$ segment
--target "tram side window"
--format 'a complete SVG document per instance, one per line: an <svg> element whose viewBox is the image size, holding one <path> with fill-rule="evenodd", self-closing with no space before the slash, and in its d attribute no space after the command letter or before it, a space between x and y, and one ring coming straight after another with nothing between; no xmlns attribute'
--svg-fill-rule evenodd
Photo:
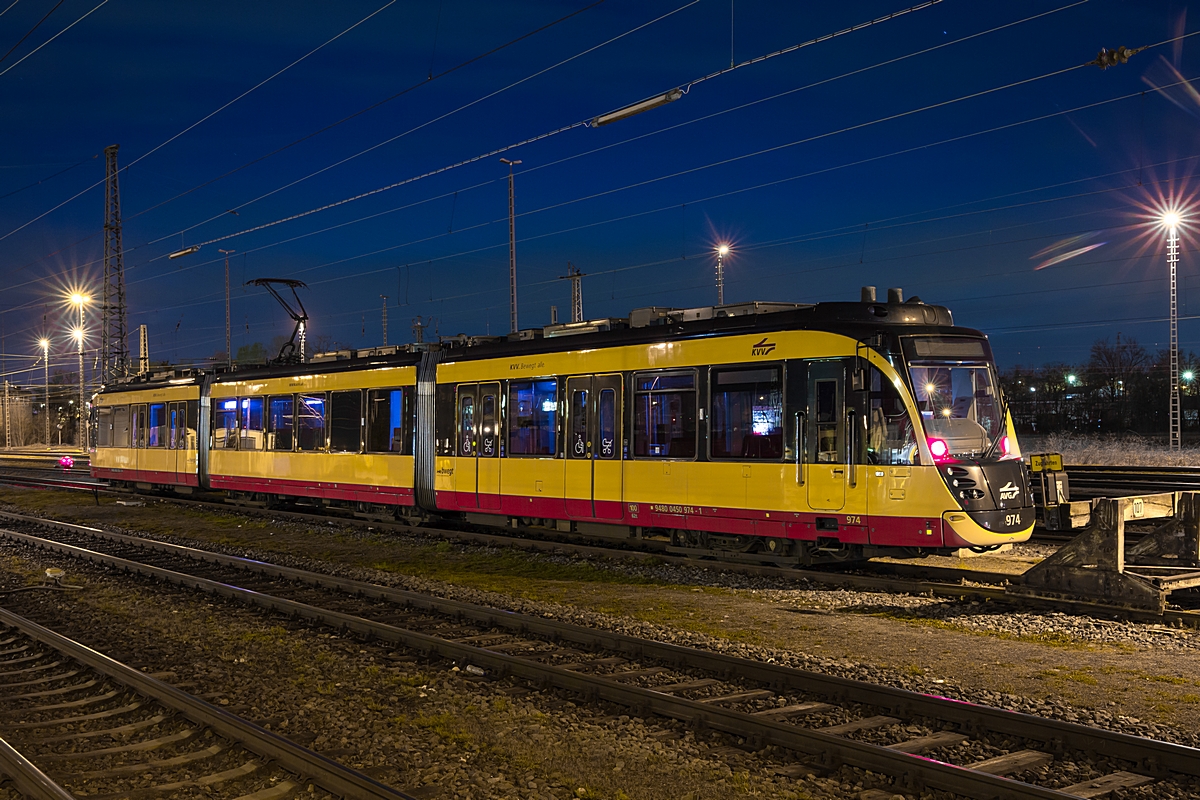
<svg viewBox="0 0 1200 800"><path fill-rule="evenodd" d="M149 404L149 423L147 429L147 446L152 448L165 447L167 442L166 429L166 404Z"/></svg>
<svg viewBox="0 0 1200 800"><path fill-rule="evenodd" d="M329 421L330 435L330 452L358 453L361 449L362 395L360 390L333 392L330 397Z"/></svg>
<svg viewBox="0 0 1200 800"><path fill-rule="evenodd" d="M688 459L696 457L697 403L694 373L644 374L634 375L634 455L638 457Z"/></svg>
<svg viewBox="0 0 1200 800"><path fill-rule="evenodd" d="M493 458L498 456L498 427L496 394L492 393L483 394L480 400L479 456L487 458Z"/></svg>
<svg viewBox="0 0 1200 800"><path fill-rule="evenodd" d="M292 451L294 440L294 397L290 395L270 397L268 403L268 419L269 429L267 437L268 449L275 451Z"/></svg>
<svg viewBox="0 0 1200 800"><path fill-rule="evenodd" d="M475 407L473 395L462 395L459 399L459 407L460 427L459 440L461 444L461 456L473 456L475 445Z"/></svg>
<svg viewBox="0 0 1200 800"><path fill-rule="evenodd" d="M620 444L617 440L617 421L616 390L609 388L601 390L599 395L598 414L599 441L598 448L598 456L602 459L615 459L619 457L620 451Z"/></svg>
<svg viewBox="0 0 1200 800"><path fill-rule="evenodd" d="M711 385L710 453L713 458L747 460L775 460L783 457L783 401L781 369L776 366L747 369L713 369Z"/></svg>
<svg viewBox="0 0 1200 800"><path fill-rule="evenodd" d="M367 396L366 435L366 448L368 452L412 455L412 416L411 389L370 389Z"/></svg>
<svg viewBox="0 0 1200 800"><path fill-rule="evenodd" d="M236 449L237 441L238 404L236 398L223 398L214 400L212 429L213 433L213 449Z"/></svg>
<svg viewBox="0 0 1200 800"><path fill-rule="evenodd" d="M118 406L113 409L113 446L118 447L129 447L130 443L129 414L129 406Z"/></svg>
<svg viewBox="0 0 1200 800"><path fill-rule="evenodd" d="M514 381L510 383L507 415L508 437L508 455L519 455L555 456L557 452L558 386L557 379L532 381Z"/></svg>
<svg viewBox="0 0 1200 800"><path fill-rule="evenodd" d="M132 413L132 436L133 446L137 448L142 448L146 447L146 405L140 404L131 407Z"/></svg>
<svg viewBox="0 0 1200 800"><path fill-rule="evenodd" d="M296 408L297 450L302 451L316 451L326 449L326 398L324 394L317 395L300 395Z"/></svg>
<svg viewBox="0 0 1200 800"><path fill-rule="evenodd" d="M101 447L108 447L113 446L113 436L112 432L113 420L113 409L106 407L97 408L98 441L96 446Z"/></svg>
<svg viewBox="0 0 1200 800"><path fill-rule="evenodd" d="M240 399L241 414L239 438L240 442L239 448L243 450L254 451L263 449L264 437L263 398L258 397Z"/></svg>
<svg viewBox="0 0 1200 800"><path fill-rule="evenodd" d="M872 367L870 371L867 458L869 463L885 465L905 465L918 463L918 452L913 427L899 390L879 369Z"/></svg>
<svg viewBox="0 0 1200 800"><path fill-rule="evenodd" d="M198 449L196 445L197 441L199 424L199 416L200 400L188 400L186 404L186 431L180 445L181 448L192 450Z"/></svg>
<svg viewBox="0 0 1200 800"><path fill-rule="evenodd" d="M444 456L451 456L456 455L457 434L456 429L456 384L439 384L436 388L435 402L436 406L435 421L436 449L437 455Z"/></svg>

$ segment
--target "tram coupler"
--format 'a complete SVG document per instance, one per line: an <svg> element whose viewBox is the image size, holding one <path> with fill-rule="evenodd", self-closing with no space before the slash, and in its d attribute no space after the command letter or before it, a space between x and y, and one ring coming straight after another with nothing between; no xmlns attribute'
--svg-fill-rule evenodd
<svg viewBox="0 0 1200 800"><path fill-rule="evenodd" d="M1167 493L1096 500L1091 513L1091 520L1081 533L1049 557L1025 572L1020 583L1009 588L1009 594L1055 600L1083 600L1125 609L1163 613L1169 593L1200 585L1200 492L1172 492ZM1126 547L1125 522L1165 519L1165 523L1131 547Z"/></svg>

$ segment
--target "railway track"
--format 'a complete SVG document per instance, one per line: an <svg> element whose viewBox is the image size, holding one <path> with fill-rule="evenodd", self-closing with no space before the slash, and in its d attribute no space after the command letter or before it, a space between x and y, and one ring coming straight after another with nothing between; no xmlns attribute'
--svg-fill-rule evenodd
<svg viewBox="0 0 1200 800"><path fill-rule="evenodd" d="M186 498L112 488L102 484L83 484L0 473L0 485L93 492L215 510L232 511L249 516L418 534L472 544L521 549L534 552L573 553L588 557L636 560L762 577L774 577L789 581L804 580L816 585L876 592L922 594L950 599L1007 602L1023 607L1153 622L1166 621L1200 628L1200 613L1176 607L1161 614L1120 608L1084 600L1016 597L1007 593L1004 586L1020 579L1017 573L933 566L920 563L864 562L853 570L773 566L748 559L740 562L712 560L664 553L653 540L639 540L635 545L649 549L634 549L620 541L612 544L591 540L579 541L578 535L558 535L551 531L538 531L535 535L513 536L486 530L361 518L329 511L304 511L225 503L219 495ZM1043 541L1068 541L1074 534L1049 534ZM31 519L1 511L0 518Z"/></svg>
<svg viewBox="0 0 1200 800"><path fill-rule="evenodd" d="M204 797L273 800L302 792L313 798L369 798L373 800L412 800L404 794L187 693L161 680L166 675L150 676L8 611L0 608L0 771L17 795L38 800L71 800L78 796L176 796L201 792Z"/></svg>
<svg viewBox="0 0 1200 800"><path fill-rule="evenodd" d="M548 687L727 734L730 748L757 750L770 745L792 754L776 771L789 776L855 767L893 777L887 792L922 786L972 798L1089 798L1117 787L1149 785L1184 796L1200 795L1200 750L1063 722L688 648L262 562L51 521L9 519L12 530L0 530L1 538L216 595L392 644L426 658L453 661L465 674L507 678L541 688ZM1089 764L1094 777L1084 785L1056 785L1054 765L1065 761Z"/></svg>

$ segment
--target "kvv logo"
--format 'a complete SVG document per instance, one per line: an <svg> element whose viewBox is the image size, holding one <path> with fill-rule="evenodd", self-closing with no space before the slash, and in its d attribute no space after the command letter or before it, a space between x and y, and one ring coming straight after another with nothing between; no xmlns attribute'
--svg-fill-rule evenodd
<svg viewBox="0 0 1200 800"><path fill-rule="evenodd" d="M761 341L752 345L752 356L764 356L769 354L776 348L776 344L773 342L769 342L767 337L763 337Z"/></svg>

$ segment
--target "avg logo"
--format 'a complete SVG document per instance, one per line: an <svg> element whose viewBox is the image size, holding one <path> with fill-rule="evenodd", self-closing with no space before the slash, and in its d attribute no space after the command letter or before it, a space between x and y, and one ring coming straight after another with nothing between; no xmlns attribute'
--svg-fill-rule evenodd
<svg viewBox="0 0 1200 800"><path fill-rule="evenodd" d="M776 347L775 343L767 341L769 340L765 336L762 340L752 345L752 356L765 356L772 352Z"/></svg>

